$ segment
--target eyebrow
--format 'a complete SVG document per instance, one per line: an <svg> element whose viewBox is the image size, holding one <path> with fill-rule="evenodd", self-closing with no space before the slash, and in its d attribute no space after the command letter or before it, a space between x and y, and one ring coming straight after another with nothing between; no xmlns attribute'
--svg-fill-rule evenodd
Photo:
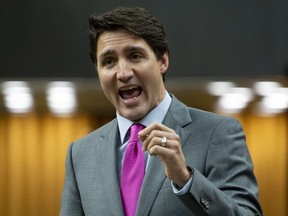
<svg viewBox="0 0 288 216"><path fill-rule="evenodd" d="M111 49L109 49L104 52L100 54L98 59L100 60L106 57L107 56L112 54L116 52L115 51Z"/></svg>
<svg viewBox="0 0 288 216"><path fill-rule="evenodd" d="M146 55L147 55L147 51L143 48L139 46L129 46L124 48L124 52L127 53L131 52L136 51L140 52ZM114 50L110 49L106 50L105 52L101 53L98 59L100 60L104 58L109 55L116 53Z"/></svg>
<svg viewBox="0 0 288 216"><path fill-rule="evenodd" d="M143 47L137 46L129 46L125 48L124 51L125 52L130 52L137 51L141 52L145 54L147 54L146 48L145 50Z"/></svg>

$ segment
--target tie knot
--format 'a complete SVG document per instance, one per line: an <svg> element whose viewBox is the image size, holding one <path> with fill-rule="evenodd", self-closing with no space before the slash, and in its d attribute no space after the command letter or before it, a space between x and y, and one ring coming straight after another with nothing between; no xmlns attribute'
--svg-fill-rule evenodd
<svg viewBox="0 0 288 216"><path fill-rule="evenodd" d="M130 135L129 142L134 141L138 141L138 135L139 131L141 131L144 127L142 124L136 123L132 125L130 129Z"/></svg>

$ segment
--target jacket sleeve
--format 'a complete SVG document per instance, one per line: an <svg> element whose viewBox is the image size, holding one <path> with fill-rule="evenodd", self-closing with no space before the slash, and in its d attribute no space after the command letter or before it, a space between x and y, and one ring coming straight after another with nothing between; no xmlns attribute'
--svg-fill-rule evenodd
<svg viewBox="0 0 288 216"><path fill-rule="evenodd" d="M66 158L66 168L64 184L61 203L60 216L78 216L85 215L82 207L80 194L78 188L74 170L73 163L72 148L73 150L73 143L69 146Z"/></svg>
<svg viewBox="0 0 288 216"><path fill-rule="evenodd" d="M205 169L203 173L194 168L193 181L192 185L188 193L178 196L183 203L194 213L197 215L205 215L216 216L220 215L225 216L238 216L243 215L248 216L256 215L258 216L263 214L258 199L258 188L256 179L254 175L252 161L247 147L243 130L239 122L232 118L224 118L215 126L211 135L207 154L205 162ZM188 165L193 167L193 163Z"/></svg>

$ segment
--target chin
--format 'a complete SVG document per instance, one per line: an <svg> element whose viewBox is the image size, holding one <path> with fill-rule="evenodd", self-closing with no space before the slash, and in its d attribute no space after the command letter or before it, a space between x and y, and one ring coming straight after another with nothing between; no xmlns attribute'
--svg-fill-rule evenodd
<svg viewBox="0 0 288 216"><path fill-rule="evenodd" d="M139 116L141 115L134 116L136 115L127 115L126 118L132 121L136 122L142 119L145 115L141 116L143 115Z"/></svg>
<svg viewBox="0 0 288 216"><path fill-rule="evenodd" d="M122 116L132 121L136 121L135 122L140 120L148 113L137 112L132 110L130 111L125 113L124 111L121 115Z"/></svg>

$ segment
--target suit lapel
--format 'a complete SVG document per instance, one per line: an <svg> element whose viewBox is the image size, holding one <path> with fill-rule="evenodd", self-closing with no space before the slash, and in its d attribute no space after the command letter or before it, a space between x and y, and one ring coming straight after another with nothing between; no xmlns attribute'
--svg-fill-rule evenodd
<svg viewBox="0 0 288 216"><path fill-rule="evenodd" d="M103 181L106 192L107 190L107 194L109 201L109 206L111 206L110 210L112 211L113 215L122 216L123 214L123 210L120 191L118 173L116 160L117 160L116 153L117 155L117 146L119 139L117 121L113 121L111 125L110 129L106 130L106 134L102 134L103 141L97 145L97 153L100 157L98 163L102 164L100 171L100 176L103 177Z"/></svg>
<svg viewBox="0 0 288 216"><path fill-rule="evenodd" d="M138 204L136 215L142 215L140 216L148 215L149 212L163 182L166 176L160 160L156 157L151 157L150 160L148 167L147 172L145 175L144 181L142 187L139 199Z"/></svg>
<svg viewBox="0 0 288 216"><path fill-rule="evenodd" d="M147 172L145 176L139 199L136 215L140 215L143 216L148 215L163 183L166 177L165 171L161 162L158 157L151 157L148 166ZM183 127L188 124L192 121L186 106L180 102L172 95L172 102L163 122L163 124L174 130L181 138L182 149L189 136L191 134L184 131Z"/></svg>

